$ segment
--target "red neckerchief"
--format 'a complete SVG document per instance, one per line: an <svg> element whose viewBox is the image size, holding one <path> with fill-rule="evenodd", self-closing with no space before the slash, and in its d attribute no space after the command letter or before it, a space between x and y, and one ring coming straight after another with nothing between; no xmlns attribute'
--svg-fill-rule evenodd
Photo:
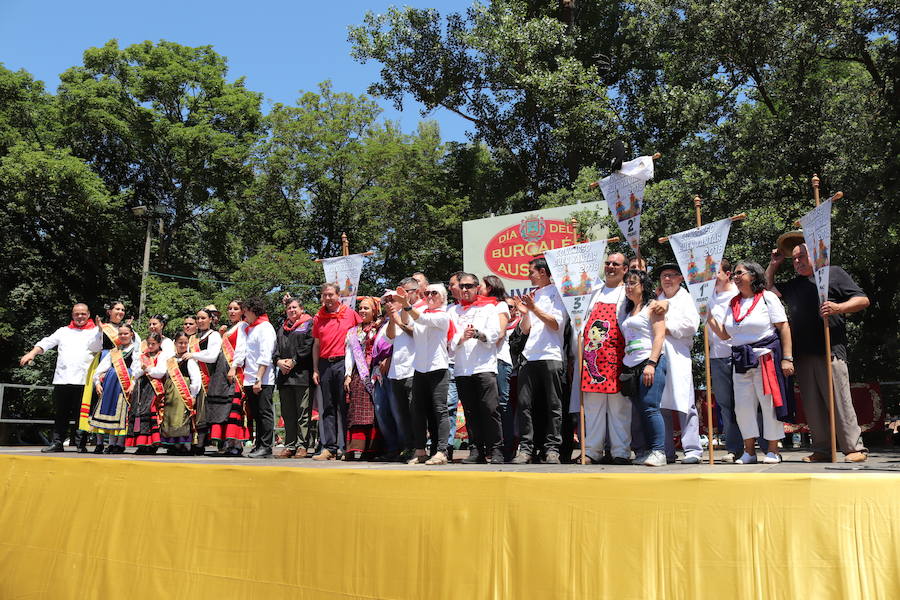
<svg viewBox="0 0 900 600"><path fill-rule="evenodd" d="M754 309L763 295L763 292L759 292L754 295L753 301L749 309L745 312L743 316L739 316L740 310L740 304L743 297L741 294L736 295L730 302L730 306L735 323L739 323L747 317Z"/></svg>
<svg viewBox="0 0 900 600"><path fill-rule="evenodd" d="M496 305L498 301L494 297L478 295L474 300L468 302L464 300L460 300L459 305L465 310L473 306L477 307L491 305Z"/></svg>
<svg viewBox="0 0 900 600"><path fill-rule="evenodd" d="M89 318L84 325L79 327L75 323L72 319L67 327L71 329L82 330L86 330L94 328L96 326L93 319Z"/></svg>
<svg viewBox="0 0 900 600"><path fill-rule="evenodd" d="M297 320L292 323L287 320L283 323L283 330L288 333L292 332L305 323L313 318L309 315L304 312Z"/></svg>
<svg viewBox="0 0 900 600"><path fill-rule="evenodd" d="M248 337L251 332L255 327L264 322L270 322L267 314L259 315L256 320L248 326L245 333Z"/></svg>
<svg viewBox="0 0 900 600"><path fill-rule="evenodd" d="M340 318L345 312L348 306L342 303L341 303L336 311L332 312L327 311L323 305L319 310L316 316L321 319L325 319Z"/></svg>
<svg viewBox="0 0 900 600"><path fill-rule="evenodd" d="M513 320L509 321L507 327L506 326L507 331L511 331L515 329L517 327L521 320L521 316L517 316L515 320Z"/></svg>

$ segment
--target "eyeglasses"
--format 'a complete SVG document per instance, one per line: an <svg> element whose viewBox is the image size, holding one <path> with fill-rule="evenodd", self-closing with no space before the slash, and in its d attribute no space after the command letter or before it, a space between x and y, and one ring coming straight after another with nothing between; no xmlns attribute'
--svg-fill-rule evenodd
<svg viewBox="0 0 900 600"><path fill-rule="evenodd" d="M733 271L731 275L731 279L734 279L749 273L746 271Z"/></svg>
<svg viewBox="0 0 900 600"><path fill-rule="evenodd" d="M473 289L478 287L477 284L473 283L461 283L457 286L461 289Z"/></svg>
<svg viewBox="0 0 900 600"><path fill-rule="evenodd" d="M660 275L661 280L662 279L675 279L673 278L681 277L681 273L674 273L668 272Z"/></svg>
<svg viewBox="0 0 900 600"><path fill-rule="evenodd" d="M404 291L408 293L412 293L417 291L418 288L408 288L410 289L404 288Z"/></svg>
<svg viewBox="0 0 900 600"><path fill-rule="evenodd" d="M440 294L441 293L435 290L429 290L424 292L424 296L428 297L431 296L439 296Z"/></svg>
<svg viewBox="0 0 900 600"><path fill-rule="evenodd" d="M633 281L631 282L625 282L625 287L634 287L642 284L638 281Z"/></svg>
<svg viewBox="0 0 900 600"><path fill-rule="evenodd" d="M614 266L618 267L619 266L623 266L623 263L619 263L611 261L605 261L605 266Z"/></svg>

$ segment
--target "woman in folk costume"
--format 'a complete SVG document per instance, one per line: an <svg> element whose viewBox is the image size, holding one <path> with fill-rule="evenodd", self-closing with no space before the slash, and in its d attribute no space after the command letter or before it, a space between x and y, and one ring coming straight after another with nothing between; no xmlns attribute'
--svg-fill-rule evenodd
<svg viewBox="0 0 900 600"><path fill-rule="evenodd" d="M169 454L190 454L194 432L195 400L202 388L201 373L196 361L185 357L189 346L189 336L180 330L174 337L175 354L167 357L164 366L166 371L165 388L165 401L160 430L162 444L168 448Z"/></svg>
<svg viewBox="0 0 900 600"><path fill-rule="evenodd" d="M150 317L148 321L148 329L150 333L158 333L161 337L161 349L168 354L174 353L174 345L172 340L166 336L164 331L169 319L168 315L161 314L157 314ZM142 344L140 344L142 352L145 349Z"/></svg>
<svg viewBox="0 0 900 600"><path fill-rule="evenodd" d="M191 317L194 332L189 339L189 351L183 356L196 360L201 372L202 388L196 399L195 412L196 437L192 449L193 455L204 455L206 446L210 443L210 421L220 422L227 419L233 395L233 386L227 379L228 364L221 352L222 336L215 328L215 306L198 310L196 317Z"/></svg>
<svg viewBox="0 0 900 600"><path fill-rule="evenodd" d="M220 327L221 341L221 353L226 363L226 379L231 387L229 389L229 410L224 420L218 420L219 412L207 416L210 426L210 438L212 442L222 445L223 455L236 457L241 455L244 443L252 437L249 426L250 420L246 413L243 391L243 369L234 365L243 363L245 352L245 332L247 324L243 319L243 311L240 301L234 299L228 305L226 311L230 325Z"/></svg>
<svg viewBox="0 0 900 600"><path fill-rule="evenodd" d="M163 404L165 392L164 381L166 375L165 366L168 355L161 350L162 336L158 333L150 333L144 343L144 350L140 352L137 361L132 360L132 385L130 393L130 403L128 414L126 447L136 447L138 455L154 454L160 445L159 410Z"/></svg>
<svg viewBox="0 0 900 600"><path fill-rule="evenodd" d="M345 347L345 373L344 386L348 400L348 424L345 460L359 460L373 457L376 438L374 397L375 387L373 373L371 372L373 347L379 327L380 303L374 297L363 297L359 299L358 312L363 321L347 331Z"/></svg>
<svg viewBox="0 0 900 600"><path fill-rule="evenodd" d="M134 340L134 335L130 325L122 324L117 329L116 347L108 350L94 373L92 386L96 391L98 400L89 420L91 426L97 429L100 435L107 438L106 454L124 454L126 444L127 418L129 396L132 386L131 369L135 366L138 353Z"/></svg>
<svg viewBox="0 0 900 600"><path fill-rule="evenodd" d="M91 434L97 434L96 439L95 453L103 453L106 446L107 438L106 432L98 433L98 429L90 424L90 420L99 399L93 382L97 367L103 359L108 355L110 350L118 346L118 330L119 326L126 323L125 318L126 311L125 304L121 301L115 301L105 305L107 319L105 323L97 316L96 321L102 332L102 351L97 354L88 370L87 379L82 400L79 416L79 429ZM140 337L133 332L133 340L134 344L140 344ZM87 435L81 437L83 444L87 443ZM83 445L79 447L79 452L87 452Z"/></svg>

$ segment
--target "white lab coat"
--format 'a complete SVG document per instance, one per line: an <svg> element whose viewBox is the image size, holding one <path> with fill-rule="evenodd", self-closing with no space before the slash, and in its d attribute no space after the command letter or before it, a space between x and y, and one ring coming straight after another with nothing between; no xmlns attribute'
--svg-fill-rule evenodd
<svg viewBox="0 0 900 600"><path fill-rule="evenodd" d="M667 299L664 293L659 295L658 300L669 300L669 307L665 317L667 332L664 345L664 352L668 361L668 372L665 389L661 401L661 408L687 413L694 404L694 387L692 373L691 346L700 325L700 318L692 297L686 289L680 288L672 298Z"/></svg>

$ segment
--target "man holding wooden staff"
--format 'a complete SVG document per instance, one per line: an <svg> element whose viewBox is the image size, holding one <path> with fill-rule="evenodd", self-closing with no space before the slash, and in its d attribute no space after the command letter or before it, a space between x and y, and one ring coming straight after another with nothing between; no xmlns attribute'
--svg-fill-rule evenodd
<svg viewBox="0 0 900 600"><path fill-rule="evenodd" d="M860 440L861 432L851 397L847 360L845 315L860 311L869 306L869 299L845 270L834 265L830 265L828 300L820 305L806 243L795 244L803 239L799 231L780 236L766 272L766 286L785 302L789 310L789 322L792 334L795 369L808 426L813 439L813 452L803 462L831 462L831 441L828 402L828 383L823 318L829 317L834 394L836 445L844 453L846 462L864 462L868 452ZM787 282L775 284L774 277L787 254L791 255L796 276Z"/></svg>

